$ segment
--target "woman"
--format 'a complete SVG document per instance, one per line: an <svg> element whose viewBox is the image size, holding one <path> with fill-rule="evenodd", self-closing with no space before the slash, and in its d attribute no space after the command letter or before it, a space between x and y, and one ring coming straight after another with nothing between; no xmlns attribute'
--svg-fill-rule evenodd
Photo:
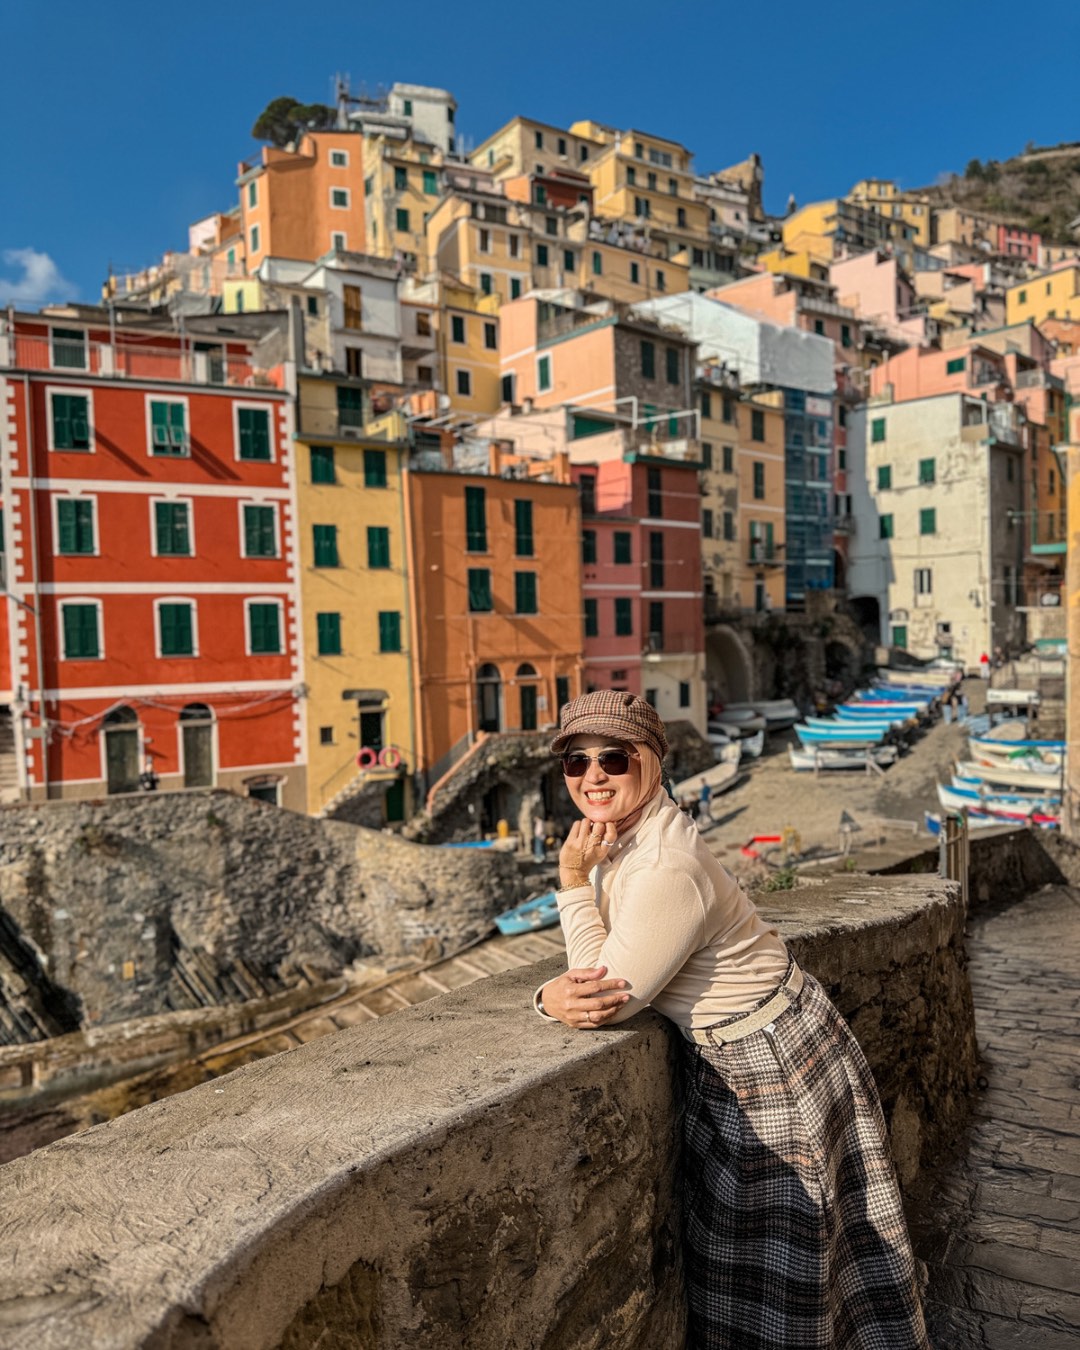
<svg viewBox="0 0 1080 1350"><path fill-rule="evenodd" d="M560 854L559 907L571 969L536 992L537 1012L583 1031L621 1021L650 1004L682 1032L686 1089L684 1117L684 1249L690 1310L689 1346L706 1350L929 1350L916 1288L913 1261L876 1090L859 1046L815 980L793 963L775 928L767 924L661 785L667 742L662 720L644 699L624 692L596 691L564 705L552 751L561 756L567 789L583 817L572 826Z"/></svg>

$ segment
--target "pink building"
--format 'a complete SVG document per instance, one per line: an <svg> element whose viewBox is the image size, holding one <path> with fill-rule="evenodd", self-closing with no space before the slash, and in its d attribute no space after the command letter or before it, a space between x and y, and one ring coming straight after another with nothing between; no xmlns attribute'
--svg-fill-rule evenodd
<svg viewBox="0 0 1080 1350"><path fill-rule="evenodd" d="M948 393L969 392L999 398L1009 385L1005 356L974 341L948 350L908 348L870 370L869 395L874 396L890 393L892 401L896 403Z"/></svg>
<svg viewBox="0 0 1080 1350"><path fill-rule="evenodd" d="M875 250L833 262L829 268L830 283L835 289L841 306L848 307L862 319L886 330L890 335L904 342L921 344L936 335L936 325L929 321L911 280L896 258Z"/></svg>
<svg viewBox="0 0 1080 1350"><path fill-rule="evenodd" d="M999 253L1035 264L1039 262L1042 240L1041 235L1014 224L1000 224L997 228L996 248Z"/></svg>

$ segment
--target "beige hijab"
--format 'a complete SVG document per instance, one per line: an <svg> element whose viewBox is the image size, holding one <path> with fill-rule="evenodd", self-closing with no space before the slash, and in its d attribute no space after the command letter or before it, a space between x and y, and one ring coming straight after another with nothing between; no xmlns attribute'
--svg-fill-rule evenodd
<svg viewBox="0 0 1080 1350"><path fill-rule="evenodd" d="M618 835L622 836L638 824L646 808L655 797L662 785L662 767L661 762L654 751L644 743L634 743L634 748L639 757L640 769L638 788L631 808L627 815L615 822Z"/></svg>

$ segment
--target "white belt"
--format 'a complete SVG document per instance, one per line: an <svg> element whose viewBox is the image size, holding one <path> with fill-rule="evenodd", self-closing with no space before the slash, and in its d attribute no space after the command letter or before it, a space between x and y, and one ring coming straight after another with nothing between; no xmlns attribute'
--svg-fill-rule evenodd
<svg viewBox="0 0 1080 1350"><path fill-rule="evenodd" d="M687 1028L679 1028L687 1040L700 1045L716 1046L740 1040L767 1026L796 1001L804 983L804 975L797 963L793 961L784 980L775 993L761 1006L745 1016L698 1030Z"/></svg>

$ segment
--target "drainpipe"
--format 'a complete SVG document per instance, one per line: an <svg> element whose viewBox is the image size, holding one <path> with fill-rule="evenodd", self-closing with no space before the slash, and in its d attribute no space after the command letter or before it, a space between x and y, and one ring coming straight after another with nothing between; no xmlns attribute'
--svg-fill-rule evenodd
<svg viewBox="0 0 1080 1350"><path fill-rule="evenodd" d="M21 377L24 388L24 402L26 421L26 440L29 474L28 503L30 560L32 571L33 605L35 644L35 655L38 679L38 713L41 733L42 761L42 776L45 799L49 797L48 738L44 691L43 640L41 630L41 607L36 512L36 498L34 485L37 466L34 453L33 422L29 377L25 374Z"/></svg>
<svg viewBox="0 0 1080 1350"><path fill-rule="evenodd" d="M399 479L399 506L401 521L403 548L402 579L406 624L406 630L410 635L410 650L407 656L408 719L413 758L412 773L414 788L418 780L422 749L420 728L416 714L416 703L419 696L420 655L418 625L415 617L419 611L419 602L414 606L410 604L410 560L415 562L410 525L410 515L406 503L406 494L409 489L409 471L407 467L408 442L402 444L398 467Z"/></svg>

